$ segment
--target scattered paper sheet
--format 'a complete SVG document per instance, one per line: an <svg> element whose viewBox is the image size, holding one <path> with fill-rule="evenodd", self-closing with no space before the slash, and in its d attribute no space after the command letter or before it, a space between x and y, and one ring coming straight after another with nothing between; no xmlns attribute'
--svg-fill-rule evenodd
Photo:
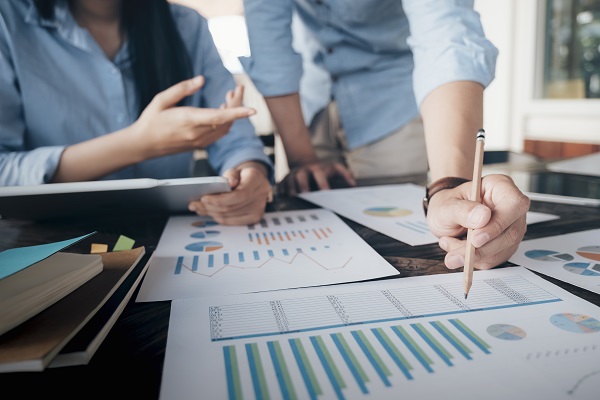
<svg viewBox="0 0 600 400"><path fill-rule="evenodd" d="M118 239L113 248L113 251L131 250L134 246L135 240L123 235L120 235Z"/></svg>
<svg viewBox="0 0 600 400"><path fill-rule="evenodd" d="M246 226L226 226L216 224L212 219L195 216L174 216L169 219L151 260L137 298L137 302L168 300L222 294L232 294L352 282L397 275L398 271L371 247L333 212L323 209L268 212L258 224Z"/></svg>
<svg viewBox="0 0 600 400"><path fill-rule="evenodd" d="M205 398L234 399L249 398L316 399L401 398L438 399L453 397L464 399L596 399L600 390L600 309L520 267L484 271L475 271L471 295L464 301L461 274L447 274L253 294L178 300L172 302L166 351L160 394L161 399L197 399L200 392Z"/></svg>
<svg viewBox="0 0 600 400"><path fill-rule="evenodd" d="M554 278L600 294L600 229L590 230L523 241L516 252L508 261Z"/></svg>
<svg viewBox="0 0 600 400"><path fill-rule="evenodd" d="M437 243L438 239L430 232L422 207L422 201L425 187L413 184L394 184L392 185L384 185L325 190L301 193L299 197L325 208L383 234L413 246ZM542 222L560 218L555 215L533 212L528 212L527 217L527 224Z"/></svg>

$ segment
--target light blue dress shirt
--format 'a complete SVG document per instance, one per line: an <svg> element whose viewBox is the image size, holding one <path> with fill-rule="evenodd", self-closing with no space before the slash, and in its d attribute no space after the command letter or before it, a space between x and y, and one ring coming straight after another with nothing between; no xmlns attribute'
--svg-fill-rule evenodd
<svg viewBox="0 0 600 400"><path fill-rule="evenodd" d="M308 125L319 110L335 98L350 150L377 140L395 131L419 115L418 108L429 92L446 83L465 80L478 82L485 87L493 80L498 50L485 37L478 13L473 8L473 0L243 0L251 52L250 57L240 59L246 71L259 91L267 97L301 93L304 117ZM301 22L301 29L295 25L296 20ZM294 35L303 37L299 41Z"/></svg>
<svg viewBox="0 0 600 400"><path fill-rule="evenodd" d="M0 185L26 185L47 183L52 179L65 146L91 139L130 126L137 118L138 100L135 94L130 60L126 42L111 62L87 30L78 26L70 14L66 0L58 6L53 21L42 20L31 0L1 0L0 5ZM206 84L190 98L189 104L200 107L217 108L225 101L226 92L236 87L233 78L224 67L211 37L206 20L194 10L171 3L171 11L190 55L195 75L204 75ZM245 161L252 160L262 161L272 169L272 165L249 119L235 121L228 134L207 148L209 162L215 171L220 173ZM191 176L193 163L193 151L145 161L102 178L105 179L149 178L166 179Z"/></svg>

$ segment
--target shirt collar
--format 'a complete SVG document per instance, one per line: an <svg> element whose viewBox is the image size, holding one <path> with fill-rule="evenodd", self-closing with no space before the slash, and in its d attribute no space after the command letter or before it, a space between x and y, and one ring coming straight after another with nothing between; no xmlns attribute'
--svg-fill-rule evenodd
<svg viewBox="0 0 600 400"><path fill-rule="evenodd" d="M98 45L88 31L77 24L72 15L69 8L68 0L59 0L56 2L53 19L44 19L38 12L33 0L29 0L30 7L25 18L27 23L44 27L56 29L58 35L68 43L80 49L91 53L100 52L104 55ZM124 62L127 58L127 41L116 54L115 62Z"/></svg>

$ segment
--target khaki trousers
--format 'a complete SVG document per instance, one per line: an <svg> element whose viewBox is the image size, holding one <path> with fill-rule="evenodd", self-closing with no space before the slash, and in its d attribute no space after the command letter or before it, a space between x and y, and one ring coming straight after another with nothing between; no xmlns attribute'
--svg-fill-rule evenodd
<svg viewBox="0 0 600 400"><path fill-rule="evenodd" d="M413 120L398 130L379 140L353 150L348 149L345 133L341 123L335 102L332 101L329 106L317 115L310 127L312 143L319 159L337 162L347 166L356 179L409 175L426 174L428 169L423 123L420 117Z"/></svg>

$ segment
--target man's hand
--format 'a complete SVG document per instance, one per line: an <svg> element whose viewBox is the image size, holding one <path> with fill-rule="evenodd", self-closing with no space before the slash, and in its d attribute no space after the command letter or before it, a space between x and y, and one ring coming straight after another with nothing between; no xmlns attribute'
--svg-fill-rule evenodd
<svg viewBox="0 0 600 400"><path fill-rule="evenodd" d="M523 238L527 228L526 215L530 205L530 199L519 190L509 176L496 174L483 177L481 190L482 204L470 201L471 181L452 189L442 190L431 198L427 218L431 232L440 238L439 246L446 251L445 264L449 269L456 269L464 266L464 258L466 250L466 230L473 227L473 244L475 248L475 269L489 269L504 263L514 254Z"/></svg>
<svg viewBox="0 0 600 400"><path fill-rule="evenodd" d="M278 185L278 192L285 195L294 196L298 193L307 192L313 190L326 190L331 188L331 182L341 179L344 186L355 186L356 182L350 171L346 167L339 163L334 163L322 161L315 161L309 163L303 164L292 169L289 173Z"/></svg>

